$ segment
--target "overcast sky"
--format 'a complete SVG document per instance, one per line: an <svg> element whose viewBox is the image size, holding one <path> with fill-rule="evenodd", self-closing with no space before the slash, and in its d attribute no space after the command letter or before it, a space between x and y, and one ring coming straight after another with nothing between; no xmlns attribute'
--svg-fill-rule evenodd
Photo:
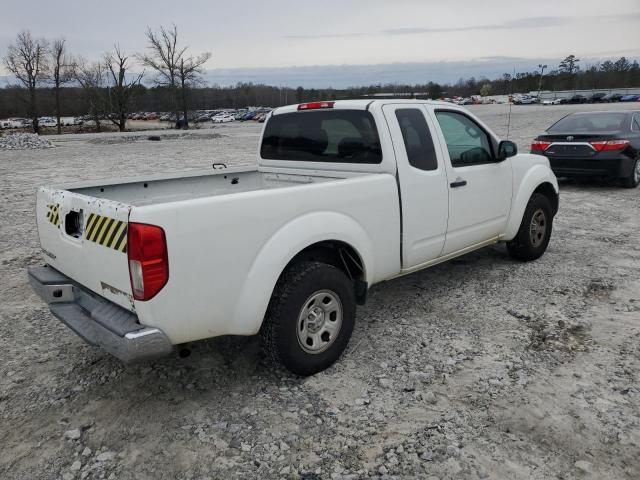
<svg viewBox="0 0 640 480"><path fill-rule="evenodd" d="M260 76L260 68L326 65L362 65L404 63L438 65L441 74L445 74L448 66L438 62L470 62L470 66L504 64L503 72L511 64L531 60L533 70L540 59L559 60L571 52L585 60L624 56L640 58L640 0L481 0L314 0L197 0L181 1L111 0L107 1L77 0L53 1L7 1L0 16L0 56L21 28L29 29L34 35L49 38L64 36L71 51L89 58L96 57L116 43L130 53L145 49L145 28L176 23L181 41L197 53L209 51L214 55L208 66L215 81L218 70L220 82L228 83L249 67L251 74ZM287 68L278 70L278 78L299 75L299 71ZM454 80L460 76L459 70L451 70L449 77ZM399 73L397 81L405 81ZM495 70L487 68L489 76Z"/></svg>

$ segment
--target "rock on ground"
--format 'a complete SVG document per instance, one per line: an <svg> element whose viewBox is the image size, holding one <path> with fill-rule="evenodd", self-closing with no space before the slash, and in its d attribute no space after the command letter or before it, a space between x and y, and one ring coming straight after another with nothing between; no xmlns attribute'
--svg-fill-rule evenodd
<svg viewBox="0 0 640 480"><path fill-rule="evenodd" d="M5 136L0 136L0 150L14 150L37 149L44 149L54 147L48 139L32 133L12 133Z"/></svg>

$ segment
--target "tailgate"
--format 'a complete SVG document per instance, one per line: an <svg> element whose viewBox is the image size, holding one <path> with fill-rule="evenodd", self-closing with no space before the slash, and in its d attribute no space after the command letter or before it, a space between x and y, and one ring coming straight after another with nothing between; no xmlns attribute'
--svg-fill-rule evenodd
<svg viewBox="0 0 640 480"><path fill-rule="evenodd" d="M47 263L81 285L127 309L134 311L129 275L127 253L127 234L128 220L131 206L115 201L93 197L55 188L41 187L37 191L36 216L40 241Z"/></svg>

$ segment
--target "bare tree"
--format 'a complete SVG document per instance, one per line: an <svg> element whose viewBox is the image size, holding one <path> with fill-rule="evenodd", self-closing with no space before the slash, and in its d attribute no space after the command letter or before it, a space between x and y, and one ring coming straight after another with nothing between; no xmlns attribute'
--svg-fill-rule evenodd
<svg viewBox="0 0 640 480"><path fill-rule="evenodd" d="M55 107L57 123L57 133L61 135L61 118L60 95L60 90L63 85L73 80L73 65L66 53L65 40L64 38L54 40L49 53L51 57L51 81L53 85L55 100Z"/></svg>
<svg viewBox="0 0 640 480"><path fill-rule="evenodd" d="M143 73L132 75L127 74L129 67L129 59L121 49L116 45L113 52L106 53L104 61L109 83L108 83L105 101L105 109L108 117L114 125L118 126L119 131L123 132L125 129L129 105L131 97L135 94L136 87L140 85Z"/></svg>
<svg viewBox="0 0 640 480"><path fill-rule="evenodd" d="M48 69L47 57L48 45L45 39L34 39L28 30L24 30L17 35L15 44L9 45L6 56L2 59L5 66L18 80L28 91L29 101L29 112L32 117L33 129L35 133L39 133L38 116L38 108L37 87L46 77Z"/></svg>
<svg viewBox="0 0 640 480"><path fill-rule="evenodd" d="M143 65L152 69L157 75L155 80L156 84L167 87L171 93L173 110L177 119L179 118L177 96L178 89L182 90L182 108L184 116L185 127L189 127L187 121L186 88L196 80L202 71L202 66L212 56L207 53L194 58L186 56L187 47L178 47L178 32L175 24L170 28L160 27L159 31L155 32L148 27L146 34L148 43L148 53L137 55Z"/></svg>
<svg viewBox="0 0 640 480"><path fill-rule="evenodd" d="M74 63L74 77L83 89L89 108L89 114L94 120L97 132L101 131L101 118L104 114L103 105L101 98L101 92L104 86L105 73L102 62L97 62L87 63L83 58L79 57Z"/></svg>
<svg viewBox="0 0 640 480"><path fill-rule="evenodd" d="M146 33L148 45L147 48L148 54L138 54L138 59L145 67L149 67L156 72L155 83L160 86L164 86L168 88L171 98L172 110L178 120L178 108L176 98L176 92L178 84L178 69L179 61L185 49L179 50L177 46L177 28L174 24L171 29L166 29L161 26L159 32L154 32L149 26Z"/></svg>
<svg viewBox="0 0 640 480"><path fill-rule="evenodd" d="M182 109L184 114L184 122L185 128L188 128L187 88L199 83L201 74L204 73L204 65L211 57L211 53L207 52L196 57L181 58L178 72L179 74L181 90Z"/></svg>

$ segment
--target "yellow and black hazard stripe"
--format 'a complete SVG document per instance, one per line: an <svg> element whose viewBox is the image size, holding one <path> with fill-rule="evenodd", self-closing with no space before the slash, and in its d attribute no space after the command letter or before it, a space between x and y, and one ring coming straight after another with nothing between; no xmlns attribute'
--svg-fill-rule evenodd
<svg viewBox="0 0 640 480"><path fill-rule="evenodd" d="M61 221L59 213L59 204L47 204L47 210L46 218L55 226L59 228Z"/></svg>
<svg viewBox="0 0 640 480"><path fill-rule="evenodd" d="M127 252L127 235L128 223L126 222L117 220L112 218L91 213L89 216L84 233L85 238L90 241L114 250L125 253Z"/></svg>

